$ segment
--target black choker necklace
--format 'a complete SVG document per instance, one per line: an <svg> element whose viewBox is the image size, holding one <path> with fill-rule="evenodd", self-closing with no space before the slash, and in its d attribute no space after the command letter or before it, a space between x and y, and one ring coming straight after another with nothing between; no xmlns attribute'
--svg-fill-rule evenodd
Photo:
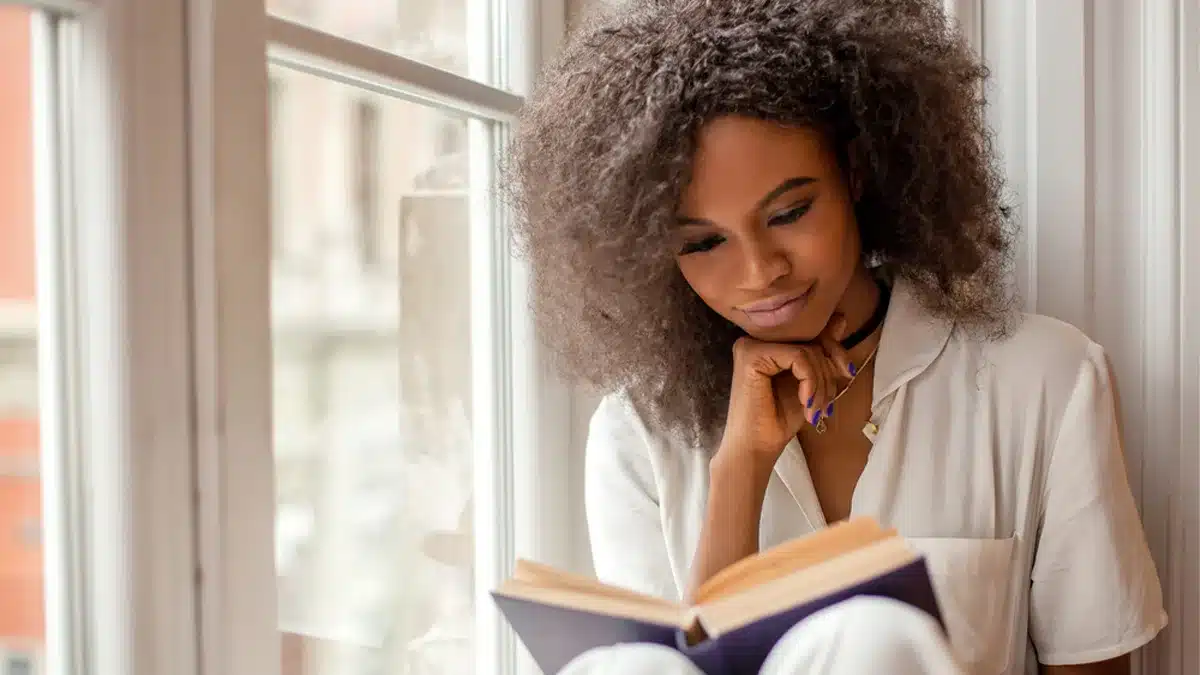
<svg viewBox="0 0 1200 675"><path fill-rule="evenodd" d="M881 325L886 317L890 300L890 290L884 283L879 283L880 296L876 308L865 324L840 342L843 349L848 350L852 349L860 344L874 333Z"/></svg>

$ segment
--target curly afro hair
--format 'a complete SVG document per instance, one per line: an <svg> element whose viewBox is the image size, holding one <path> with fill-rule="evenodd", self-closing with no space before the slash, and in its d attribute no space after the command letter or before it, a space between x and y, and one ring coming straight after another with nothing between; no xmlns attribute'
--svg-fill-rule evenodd
<svg viewBox="0 0 1200 675"><path fill-rule="evenodd" d="M594 15L577 28L555 63L547 68L526 107L507 162L507 187L516 211L515 242L531 265L536 323L561 368L605 393L624 388L656 425L688 432L699 443L722 426L732 372L731 346L739 330L707 308L680 275L669 239L682 189L687 183L699 127L715 117L734 114L823 130L854 171L862 193L855 209L865 254L882 266L885 275L906 280L928 312L993 337L1005 333L1012 302L1007 279L1012 241L1002 197L1003 187L983 114L984 66L946 19L940 0L633 0Z"/></svg>

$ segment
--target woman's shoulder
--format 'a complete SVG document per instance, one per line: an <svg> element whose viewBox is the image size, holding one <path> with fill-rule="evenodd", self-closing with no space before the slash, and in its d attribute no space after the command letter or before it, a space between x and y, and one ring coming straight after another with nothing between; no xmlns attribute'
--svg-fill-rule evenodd
<svg viewBox="0 0 1200 675"><path fill-rule="evenodd" d="M1108 379L1108 362L1103 348L1078 327L1056 318L1040 314L1024 313L1015 319L1011 328L1003 337L985 338L956 333L950 340L950 346L958 351L980 371L987 370L997 381L1009 384L1003 388L1037 400L1065 402L1074 392L1081 376L1098 375Z"/></svg>
<svg viewBox="0 0 1200 675"><path fill-rule="evenodd" d="M670 494L686 493L707 478L707 455L697 451L683 436L659 430L650 415L627 390L619 390L601 397L590 421L585 451L585 472L590 489L595 494L624 490L633 485L639 493L657 500L665 485L671 485Z"/></svg>
<svg viewBox="0 0 1200 675"><path fill-rule="evenodd" d="M652 443L652 434L641 406L638 405L628 389L619 389L601 395L588 424L588 452L595 453L626 454L630 453L645 454L646 450Z"/></svg>
<svg viewBox="0 0 1200 675"><path fill-rule="evenodd" d="M588 431L588 452L622 455L634 455L659 463L663 457L689 453L696 448L682 431L673 432L662 427L649 407L651 403L643 401L628 389L619 389L601 396L589 422Z"/></svg>
<svg viewBox="0 0 1200 675"><path fill-rule="evenodd" d="M651 408L653 404L644 400L645 397L636 396L630 388L621 388L600 395L599 399L590 421L589 433L608 432L618 432L624 434L635 434L644 440L659 443L675 443L677 434L670 434L661 429Z"/></svg>
<svg viewBox="0 0 1200 675"><path fill-rule="evenodd" d="M611 431L620 430L626 432L632 431L639 432L645 432L646 428L645 421L629 390L623 388L606 393L601 394L590 419L589 432L594 434L598 431Z"/></svg>
<svg viewBox="0 0 1200 675"><path fill-rule="evenodd" d="M988 355L994 358L1018 359L1027 363L1053 367L1056 363L1062 366L1077 365L1080 360L1088 357L1089 352L1097 347L1096 343L1078 327L1059 319L1041 314L1023 313L1015 320L1011 329L1006 335L998 339L986 341Z"/></svg>

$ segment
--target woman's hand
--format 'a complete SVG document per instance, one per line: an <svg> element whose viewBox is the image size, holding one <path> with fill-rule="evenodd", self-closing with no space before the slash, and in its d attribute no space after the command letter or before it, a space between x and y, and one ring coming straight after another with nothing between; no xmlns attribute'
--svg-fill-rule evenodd
<svg viewBox="0 0 1200 675"><path fill-rule="evenodd" d="M710 463L710 486L705 519L692 565L689 598L715 573L758 550L761 512L769 477L783 449L806 421L814 425L829 412L841 379L853 376L854 369L839 342L846 325L842 317L835 317L814 345L766 343L748 338L739 339L734 348L734 371L727 421L721 445Z"/></svg>
<svg viewBox="0 0 1200 675"><path fill-rule="evenodd" d="M739 339L733 349L734 372L725 430L718 454L734 454L761 467L772 467L786 445L805 423L814 424L834 413L832 403L838 392L842 381L853 376L853 366L837 339L844 328L844 321L838 316L814 344L788 344L763 342L746 337Z"/></svg>

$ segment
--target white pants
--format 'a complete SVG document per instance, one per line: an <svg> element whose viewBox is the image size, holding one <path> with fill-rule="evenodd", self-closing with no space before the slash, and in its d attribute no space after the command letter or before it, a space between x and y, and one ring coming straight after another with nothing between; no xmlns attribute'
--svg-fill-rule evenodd
<svg viewBox="0 0 1200 675"><path fill-rule="evenodd" d="M963 670L952 655L949 644L935 620L925 613L894 600L872 597L857 597L825 609L800 622L781 638L769 655L758 675L864 675L878 673L892 675L963 675ZM674 649L652 644L624 644L589 651L570 662L558 675L705 675Z"/></svg>

